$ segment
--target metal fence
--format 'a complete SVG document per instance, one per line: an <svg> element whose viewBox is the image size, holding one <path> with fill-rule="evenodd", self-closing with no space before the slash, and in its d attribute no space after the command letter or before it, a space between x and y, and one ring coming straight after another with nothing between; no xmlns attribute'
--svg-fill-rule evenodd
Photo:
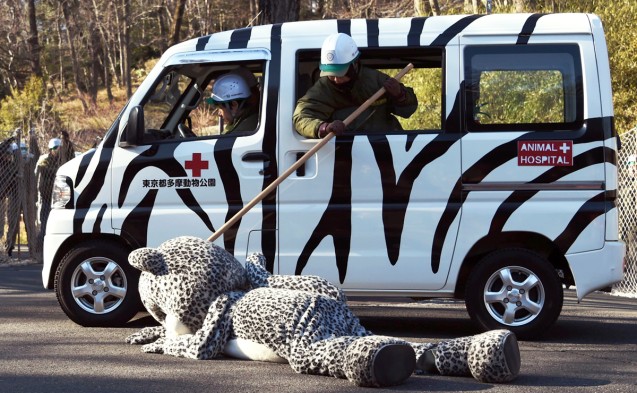
<svg viewBox="0 0 637 393"><path fill-rule="evenodd" d="M637 297L637 184L637 127L621 135L621 147L617 158L618 174L618 194L617 205L619 217L619 225L620 237L626 242L627 248L627 252L625 262L625 275L623 280L613 286L612 293L623 296Z"/></svg>
<svg viewBox="0 0 637 393"><path fill-rule="evenodd" d="M0 141L0 214L1 244L0 257L22 259L29 258L42 262L43 231L48 215L55 172L61 164L74 156L74 148L67 135L58 139L49 149L50 138L38 137L36 132L24 133L18 130L12 136ZM67 141L65 146L63 140Z"/></svg>

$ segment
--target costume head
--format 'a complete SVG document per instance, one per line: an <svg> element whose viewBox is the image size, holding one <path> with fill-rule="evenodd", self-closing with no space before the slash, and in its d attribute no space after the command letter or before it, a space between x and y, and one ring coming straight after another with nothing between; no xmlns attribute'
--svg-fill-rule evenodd
<svg viewBox="0 0 637 393"><path fill-rule="evenodd" d="M193 332L200 328L213 300L222 294L233 290L244 289L247 285L247 278L243 266L230 254L222 248L202 239L184 236L166 241L156 248L142 248L132 251L129 255L129 264L142 271L139 283L140 296L146 308L156 320L163 324L167 315L179 321Z"/></svg>

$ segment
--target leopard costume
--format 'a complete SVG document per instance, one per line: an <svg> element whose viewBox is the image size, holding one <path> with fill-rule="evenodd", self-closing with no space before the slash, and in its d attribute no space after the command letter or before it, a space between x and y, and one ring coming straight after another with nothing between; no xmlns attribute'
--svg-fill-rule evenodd
<svg viewBox="0 0 637 393"><path fill-rule="evenodd" d="M474 336L434 343L411 343L392 337L374 335L363 327L347 305L344 293L336 286L317 276L296 276L272 275L265 268L265 258L260 254L250 255L244 268L233 256L214 244L194 237L181 237L165 242L156 249L144 248L133 251L129 257L130 264L142 271L138 288L144 305L161 326L145 328L127 338L129 344L143 344L142 351L198 359L211 359L225 354L250 359L288 362L295 372L345 378L360 386L390 386L400 384L415 371L437 372L443 375L472 375L482 382L509 382L518 375L520 364L519 351L515 335L508 330L497 330ZM241 349L246 342L253 345L251 351Z"/></svg>

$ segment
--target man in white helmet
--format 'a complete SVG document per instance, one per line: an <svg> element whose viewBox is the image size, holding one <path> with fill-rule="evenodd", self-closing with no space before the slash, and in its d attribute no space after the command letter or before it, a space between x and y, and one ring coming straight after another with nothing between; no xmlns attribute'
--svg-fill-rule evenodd
<svg viewBox="0 0 637 393"><path fill-rule="evenodd" d="M257 128L258 122L258 108L251 99L252 93L248 84L244 78L236 73L229 73L223 75L216 80L213 86L211 97L206 99L206 103L210 104L218 108L220 117L224 120L224 127L222 134L239 131L253 131Z"/></svg>
<svg viewBox="0 0 637 393"><path fill-rule="evenodd" d="M386 88L386 93L376 101L349 126L349 130L374 131L400 131L402 127L394 115L408 118L414 113L418 106L417 98L412 89L403 85L396 80L377 70L361 66L359 60L360 53L353 39L348 34L339 33L328 36L321 47L320 78L297 103L293 118L297 132L309 138L324 138L330 131L341 136L347 129L342 121L382 87Z"/></svg>

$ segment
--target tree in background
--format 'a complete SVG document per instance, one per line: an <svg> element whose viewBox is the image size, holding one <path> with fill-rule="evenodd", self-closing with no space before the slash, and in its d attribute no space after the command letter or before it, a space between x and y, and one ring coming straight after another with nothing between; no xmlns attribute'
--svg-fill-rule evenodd
<svg viewBox="0 0 637 393"><path fill-rule="evenodd" d="M258 3L261 14L260 19L262 24L266 24L279 23L299 20L300 5L299 0L259 0Z"/></svg>
<svg viewBox="0 0 637 393"><path fill-rule="evenodd" d="M12 112L5 107L25 90L31 75L40 75L45 87L43 95L44 111L38 118L40 123L77 133L86 131L101 135L116 115L120 107L159 56L173 43L219 31L265 23L276 23L300 19L404 17L462 13L484 13L486 0L239 0L231 2L216 0L1 0L0 5L0 89L1 113L6 114ZM621 132L637 126L637 67L632 49L637 41L637 2L633 0L602 1L596 0L492 0L492 12L591 12L599 14L605 26L610 55L617 129ZM13 120L2 118L0 125L13 124ZM1 128L0 138L11 129ZM25 118L19 124L28 124L33 119ZM40 120L49 114L51 119Z"/></svg>

